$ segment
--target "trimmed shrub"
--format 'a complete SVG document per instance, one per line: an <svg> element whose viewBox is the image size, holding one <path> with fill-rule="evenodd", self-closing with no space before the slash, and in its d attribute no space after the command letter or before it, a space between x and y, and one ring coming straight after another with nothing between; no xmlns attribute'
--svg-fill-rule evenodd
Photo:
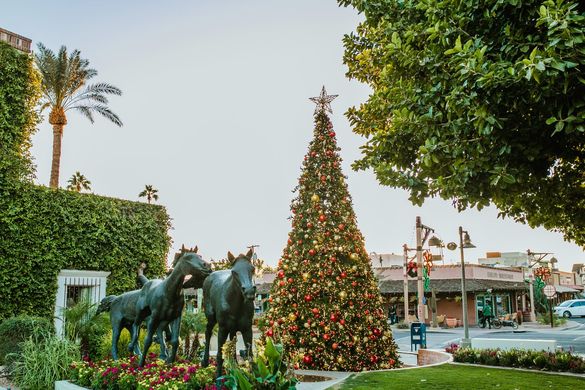
<svg viewBox="0 0 585 390"><path fill-rule="evenodd" d="M497 349L489 349L479 350L468 348L460 348L453 353L453 357L455 362L478 364L507 367L517 367L531 369L579 373L585 373L585 359L568 351L559 351L553 352L541 351L521 350L515 349L504 351Z"/></svg>
<svg viewBox="0 0 585 390"><path fill-rule="evenodd" d="M0 196L0 289L3 293L3 298L0 302L0 319L20 314L30 314L49 318L53 317L58 274L61 269L72 269L110 271L108 279L107 294L119 294L136 288L136 271L142 263L146 263L146 276L150 278L162 276L166 268L166 257L170 244L168 233L170 225L169 218L164 207L148 204L23 184L19 189L6 189L7 196Z"/></svg>
<svg viewBox="0 0 585 390"><path fill-rule="evenodd" d="M4 320L0 325L0 365L7 363L5 357L9 354L19 354L21 350L21 343L34 335L41 337L44 335L51 335L54 330L53 323L46 318L23 315Z"/></svg>

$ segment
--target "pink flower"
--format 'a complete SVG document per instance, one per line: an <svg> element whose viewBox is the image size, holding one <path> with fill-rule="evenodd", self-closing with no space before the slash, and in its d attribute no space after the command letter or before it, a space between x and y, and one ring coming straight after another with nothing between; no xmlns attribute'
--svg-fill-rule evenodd
<svg viewBox="0 0 585 390"><path fill-rule="evenodd" d="M187 374L186 373L183 377L183 381L186 382L188 382L190 380L190 376Z"/></svg>

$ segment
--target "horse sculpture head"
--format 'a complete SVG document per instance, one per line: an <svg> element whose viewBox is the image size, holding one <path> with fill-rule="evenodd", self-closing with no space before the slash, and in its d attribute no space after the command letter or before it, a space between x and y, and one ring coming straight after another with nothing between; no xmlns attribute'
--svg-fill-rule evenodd
<svg viewBox="0 0 585 390"><path fill-rule="evenodd" d="M253 281L253 276L255 271L255 267L252 263L251 258L253 253L250 249L247 254L241 254L236 257L230 252L228 252L228 259L232 266L231 270L232 276L235 281L241 289L243 297L247 301L251 302L255 299L256 291L256 287Z"/></svg>
<svg viewBox="0 0 585 390"><path fill-rule="evenodd" d="M183 247L180 255L175 258L174 266L180 266L187 274L196 275L201 275L205 277L211 274L212 270L210 264L203 260L203 258L197 253L198 247L191 249L187 250Z"/></svg>

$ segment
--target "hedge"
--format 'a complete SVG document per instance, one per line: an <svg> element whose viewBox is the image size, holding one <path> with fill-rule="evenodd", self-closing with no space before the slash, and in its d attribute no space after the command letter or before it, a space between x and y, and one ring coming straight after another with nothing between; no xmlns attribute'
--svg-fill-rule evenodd
<svg viewBox="0 0 585 390"><path fill-rule="evenodd" d="M33 168L29 153L31 136L35 132L39 117L34 108L40 96L40 79L38 73L34 70L32 57L16 50L4 42L0 41L0 190L9 183L19 182L32 177Z"/></svg>
<svg viewBox="0 0 585 390"><path fill-rule="evenodd" d="M3 297L0 301L0 319L23 313L47 317L53 315L57 285L57 275L61 269L75 269L109 271L107 294L116 294L136 288L136 271L142 262L147 264L146 272L149 277L162 275L165 270L166 257L170 244L170 239L167 233L169 226L169 218L164 208L159 206L30 185L10 192L9 197L0 201L0 285Z"/></svg>
<svg viewBox="0 0 585 390"><path fill-rule="evenodd" d="M53 318L58 274L61 269L72 269L109 271L107 294L116 294L136 288L136 271L141 263L147 263L146 274L150 277L163 275L170 242L168 231L171 222L165 208L160 206L37 186L30 183L33 172L29 151L32 136L39 117L35 109L39 96L39 77L32 65L32 57L0 42L0 297L0 320L21 314Z"/></svg>

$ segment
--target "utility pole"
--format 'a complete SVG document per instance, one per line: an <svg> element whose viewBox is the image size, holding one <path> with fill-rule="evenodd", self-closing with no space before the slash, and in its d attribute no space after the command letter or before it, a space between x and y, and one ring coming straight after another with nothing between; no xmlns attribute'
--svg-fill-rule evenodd
<svg viewBox="0 0 585 390"><path fill-rule="evenodd" d="M404 323L408 324L409 306L409 297L408 276L407 272L408 262L408 253L409 249L406 243L403 246L404 253L403 274L404 303Z"/></svg>
<svg viewBox="0 0 585 390"><path fill-rule="evenodd" d="M417 289L418 299L417 312L419 321L423 323L425 322L424 297L423 272L422 252L422 248L424 243L428 237L431 232L435 230L431 228L422 224L420 216L416 216L416 247L417 269Z"/></svg>

